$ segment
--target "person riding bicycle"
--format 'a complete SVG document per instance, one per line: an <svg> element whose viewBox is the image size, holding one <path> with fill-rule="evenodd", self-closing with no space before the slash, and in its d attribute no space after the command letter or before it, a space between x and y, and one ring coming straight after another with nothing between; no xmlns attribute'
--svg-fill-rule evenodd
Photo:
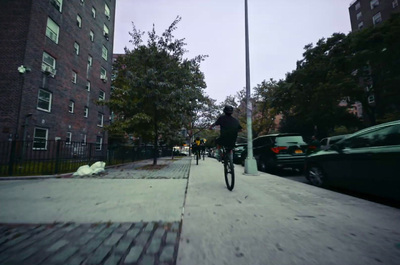
<svg viewBox="0 0 400 265"><path fill-rule="evenodd" d="M242 128L239 122L236 118L232 117L233 109L233 107L229 105L226 105L223 110L224 114L217 119L217 121L210 126L210 129L218 125L220 126L220 137L216 139L218 153L220 154L220 150L221 146L224 146L230 148L234 148L238 134L238 132L242 130Z"/></svg>
<svg viewBox="0 0 400 265"><path fill-rule="evenodd" d="M201 151L203 141L199 138L201 137L196 137L195 141L192 144L192 146L193 154L197 155L196 154L196 153Z"/></svg>

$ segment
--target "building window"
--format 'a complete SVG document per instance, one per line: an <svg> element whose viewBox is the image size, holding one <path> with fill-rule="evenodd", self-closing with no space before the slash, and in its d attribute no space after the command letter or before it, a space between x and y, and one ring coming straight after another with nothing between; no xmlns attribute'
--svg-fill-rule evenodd
<svg viewBox="0 0 400 265"><path fill-rule="evenodd" d="M92 8L92 17L95 18L96 16L96 10L93 6Z"/></svg>
<svg viewBox="0 0 400 265"><path fill-rule="evenodd" d="M361 11L357 13L357 20L360 20L362 18L362 14Z"/></svg>
<svg viewBox="0 0 400 265"><path fill-rule="evenodd" d="M80 28L82 28L82 19L78 14L77 16L77 26Z"/></svg>
<svg viewBox="0 0 400 265"><path fill-rule="evenodd" d="M84 111L84 117L88 118L86 117L88 117L89 109L87 106L85 106Z"/></svg>
<svg viewBox="0 0 400 265"><path fill-rule="evenodd" d="M357 2L355 5L355 10L358 11L356 10L360 9L361 5L360 6L360 2Z"/></svg>
<svg viewBox="0 0 400 265"><path fill-rule="evenodd" d="M103 140L101 136L96 136L96 147L95 149L99 151L102 150L102 142Z"/></svg>
<svg viewBox="0 0 400 265"><path fill-rule="evenodd" d="M359 30L363 28L364 26L363 22L362 21L358 24L358 28Z"/></svg>
<svg viewBox="0 0 400 265"><path fill-rule="evenodd" d="M82 145L86 145L87 143L87 135L85 134L83 134L82 139Z"/></svg>
<svg viewBox="0 0 400 265"><path fill-rule="evenodd" d="M50 0L50 2L60 13L62 10L62 0Z"/></svg>
<svg viewBox="0 0 400 265"><path fill-rule="evenodd" d="M66 144L71 144L72 140L72 133L71 132L67 132L66 139Z"/></svg>
<svg viewBox="0 0 400 265"><path fill-rule="evenodd" d="M101 68L100 78L104 83L107 82L107 74L106 70L102 67Z"/></svg>
<svg viewBox="0 0 400 265"><path fill-rule="evenodd" d="M110 10L107 4L105 4L105 15L108 20L110 20Z"/></svg>
<svg viewBox="0 0 400 265"><path fill-rule="evenodd" d="M102 127L103 127L104 115L102 113L98 113L98 117L97 126Z"/></svg>
<svg viewBox="0 0 400 265"><path fill-rule="evenodd" d="M370 2L370 6L372 10L373 9L379 6L379 0L371 0Z"/></svg>
<svg viewBox="0 0 400 265"><path fill-rule="evenodd" d="M76 55L79 55L80 46L79 45L76 41L74 44L74 48Z"/></svg>
<svg viewBox="0 0 400 265"><path fill-rule="evenodd" d="M107 60L108 54L108 50L103 44L102 49L102 57L106 62Z"/></svg>
<svg viewBox="0 0 400 265"><path fill-rule="evenodd" d="M71 100L69 103L69 113L74 113L74 103L75 105L74 101Z"/></svg>
<svg viewBox="0 0 400 265"><path fill-rule="evenodd" d="M41 89L39 89L38 96L37 109L49 112L51 111L52 99L52 93L49 92Z"/></svg>
<svg viewBox="0 0 400 265"><path fill-rule="evenodd" d="M103 34L107 41L108 39L109 41L109 31L108 27L104 24L103 30Z"/></svg>
<svg viewBox="0 0 400 265"><path fill-rule="evenodd" d="M101 90L100 89L99 95L99 99L100 101L105 100L105 92Z"/></svg>
<svg viewBox="0 0 400 265"><path fill-rule="evenodd" d="M43 52L42 63L42 71L53 76L53 78L56 72L55 70L56 64L56 59L47 53L45 52Z"/></svg>
<svg viewBox="0 0 400 265"><path fill-rule="evenodd" d="M59 26L50 18L48 18L47 22L46 35L49 39L50 38L53 42L58 43L59 30Z"/></svg>
<svg viewBox="0 0 400 265"><path fill-rule="evenodd" d="M90 34L90 38L91 42L94 42L94 33L91 29Z"/></svg>
<svg viewBox="0 0 400 265"><path fill-rule="evenodd" d="M45 150L47 149L48 131L47 129L40 128L36 128L34 129L33 144L33 149L36 150Z"/></svg>
<svg viewBox="0 0 400 265"><path fill-rule="evenodd" d="M392 7L394 8L398 7L398 0L393 0L392 3Z"/></svg>
<svg viewBox="0 0 400 265"><path fill-rule="evenodd" d="M80 4L83 5L84 5L84 0L80 0Z"/></svg>
<svg viewBox="0 0 400 265"><path fill-rule="evenodd" d="M72 83L76 84L77 82L77 73L74 71L72 71Z"/></svg>
<svg viewBox="0 0 400 265"><path fill-rule="evenodd" d="M87 83L86 87L87 91L90 91L91 89L91 82L89 81L87 81Z"/></svg>
<svg viewBox="0 0 400 265"><path fill-rule="evenodd" d="M373 16L372 21L373 19L373 24L375 25L380 23L381 22L382 22L381 14L380 12L378 13L377 14Z"/></svg>

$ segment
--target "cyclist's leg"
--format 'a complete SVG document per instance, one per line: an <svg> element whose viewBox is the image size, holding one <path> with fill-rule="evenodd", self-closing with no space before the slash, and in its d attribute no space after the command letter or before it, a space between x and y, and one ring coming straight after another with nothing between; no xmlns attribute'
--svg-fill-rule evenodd
<svg viewBox="0 0 400 265"><path fill-rule="evenodd" d="M222 143L222 139L223 138L219 137L217 138L216 139L217 148L218 160L219 162L222 161L222 157L221 159L222 154L221 149Z"/></svg>

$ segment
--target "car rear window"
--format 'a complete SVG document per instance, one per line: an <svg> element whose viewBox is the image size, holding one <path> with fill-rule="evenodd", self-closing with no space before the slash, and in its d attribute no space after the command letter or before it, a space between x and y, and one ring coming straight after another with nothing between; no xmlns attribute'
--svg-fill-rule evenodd
<svg viewBox="0 0 400 265"><path fill-rule="evenodd" d="M276 137L275 141L277 145L284 145L282 146L289 144L305 144L305 142L302 136L278 136L280 137Z"/></svg>

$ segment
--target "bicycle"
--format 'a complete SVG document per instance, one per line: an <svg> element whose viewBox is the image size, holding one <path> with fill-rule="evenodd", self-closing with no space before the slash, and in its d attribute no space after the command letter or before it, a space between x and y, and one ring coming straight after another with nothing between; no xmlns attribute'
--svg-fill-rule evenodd
<svg viewBox="0 0 400 265"><path fill-rule="evenodd" d="M234 187L235 181L234 167L233 160L233 148L222 146L221 149L221 154L223 162L224 168L224 172L225 182L228 190L232 191Z"/></svg>
<svg viewBox="0 0 400 265"><path fill-rule="evenodd" d="M199 158L201 157L200 150L196 150L195 154L196 158L196 165L198 165Z"/></svg>

